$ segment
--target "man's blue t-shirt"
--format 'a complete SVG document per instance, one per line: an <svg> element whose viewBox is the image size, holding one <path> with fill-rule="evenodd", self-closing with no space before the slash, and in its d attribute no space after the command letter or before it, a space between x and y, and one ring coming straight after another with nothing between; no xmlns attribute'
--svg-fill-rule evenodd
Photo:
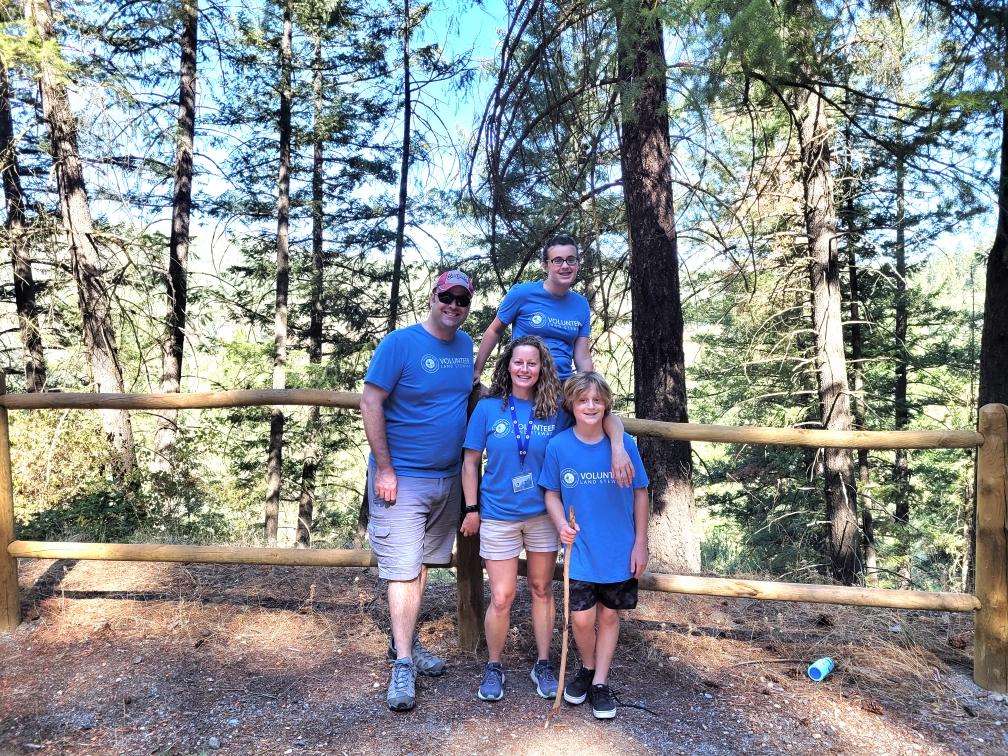
<svg viewBox="0 0 1008 756"><path fill-rule="evenodd" d="M557 432L570 426L570 416L562 408L550 419L533 419L525 464L521 466L509 405L502 406L501 397L487 397L478 402L471 416L463 445L467 449L486 452L487 460L481 484L481 518L498 520L519 521L543 514L545 510L542 490L537 484L548 440ZM524 441L527 424L533 410L533 402L515 398L515 409L519 424L519 433Z"/></svg>
<svg viewBox="0 0 1008 756"><path fill-rule="evenodd" d="M587 298L571 290L563 296L555 296L545 289L543 280L515 285L509 289L497 311L497 317L503 324L512 326L512 340L528 334L540 337L548 347L555 362L560 379L564 380L572 374L573 348L577 337L590 337L590 310Z"/></svg>
<svg viewBox="0 0 1008 756"><path fill-rule="evenodd" d="M470 336L459 330L451 342L445 342L433 336L420 324L394 330L381 340L371 360L364 380L390 393L384 403L387 441L394 469L397 474L414 477L447 477L459 473L462 441L465 435L467 401L472 388L473 346Z"/></svg>
<svg viewBox="0 0 1008 756"><path fill-rule="evenodd" d="M631 578L630 558L635 538L634 507L634 489L647 488L649 481L635 443L628 434L624 434L624 445L634 467L632 488L620 487L613 479L611 471L611 444L607 436L593 445L579 440L571 428L555 436L548 444L539 484L545 489L559 492L567 515L573 505L577 524L580 528L571 555L570 576L575 579L594 583L615 583Z"/></svg>

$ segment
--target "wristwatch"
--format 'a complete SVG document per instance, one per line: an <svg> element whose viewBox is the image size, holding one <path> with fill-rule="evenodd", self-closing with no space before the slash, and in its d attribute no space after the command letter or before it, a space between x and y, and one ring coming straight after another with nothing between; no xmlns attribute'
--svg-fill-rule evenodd
<svg viewBox="0 0 1008 756"><path fill-rule="evenodd" d="M464 505L464 513L466 514L475 513L479 513L479 505Z"/></svg>

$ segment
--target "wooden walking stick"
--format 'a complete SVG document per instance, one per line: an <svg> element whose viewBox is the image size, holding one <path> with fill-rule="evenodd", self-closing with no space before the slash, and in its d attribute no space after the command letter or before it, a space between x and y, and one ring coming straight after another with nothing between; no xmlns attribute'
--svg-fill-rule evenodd
<svg viewBox="0 0 1008 756"><path fill-rule="evenodd" d="M561 657L558 680L558 687L554 702L547 716L544 728L548 728L551 718L560 707L560 702L563 694L568 646L568 634L570 607L570 557L573 544L569 544L565 550L565 557L563 575L563 597L564 603ZM573 529L575 525L575 517L573 505L569 510L568 526Z"/></svg>

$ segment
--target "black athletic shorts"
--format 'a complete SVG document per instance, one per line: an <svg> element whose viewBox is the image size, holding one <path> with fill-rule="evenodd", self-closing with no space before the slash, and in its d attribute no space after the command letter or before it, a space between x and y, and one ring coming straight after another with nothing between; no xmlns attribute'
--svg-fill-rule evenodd
<svg viewBox="0 0 1008 756"><path fill-rule="evenodd" d="M638 601L638 581L635 577L624 581L613 583L597 583L570 579L570 607L572 611L581 611L590 609L600 602L605 607L614 610L635 609Z"/></svg>

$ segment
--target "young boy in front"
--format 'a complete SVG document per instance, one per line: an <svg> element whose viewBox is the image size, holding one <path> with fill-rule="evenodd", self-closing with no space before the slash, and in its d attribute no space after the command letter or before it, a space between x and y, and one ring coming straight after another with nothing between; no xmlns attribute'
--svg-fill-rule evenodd
<svg viewBox="0 0 1008 756"><path fill-rule="evenodd" d="M610 410L613 396L603 377L595 372L583 372L570 377L564 385L564 406L574 419L574 426L550 439L538 484L544 488L547 512L558 530L570 561L570 603L574 638L581 658L581 668L564 689L564 699L570 704L581 704L589 697L595 718L614 718L617 706L608 684L608 674L619 636L620 610L636 608L638 591L637 580L644 571L649 557L647 535L649 507L647 488L649 481L633 438L625 434L624 446L634 466L633 488L619 487L611 475L611 447L602 425ZM570 529L567 514L574 507L576 526Z"/></svg>

